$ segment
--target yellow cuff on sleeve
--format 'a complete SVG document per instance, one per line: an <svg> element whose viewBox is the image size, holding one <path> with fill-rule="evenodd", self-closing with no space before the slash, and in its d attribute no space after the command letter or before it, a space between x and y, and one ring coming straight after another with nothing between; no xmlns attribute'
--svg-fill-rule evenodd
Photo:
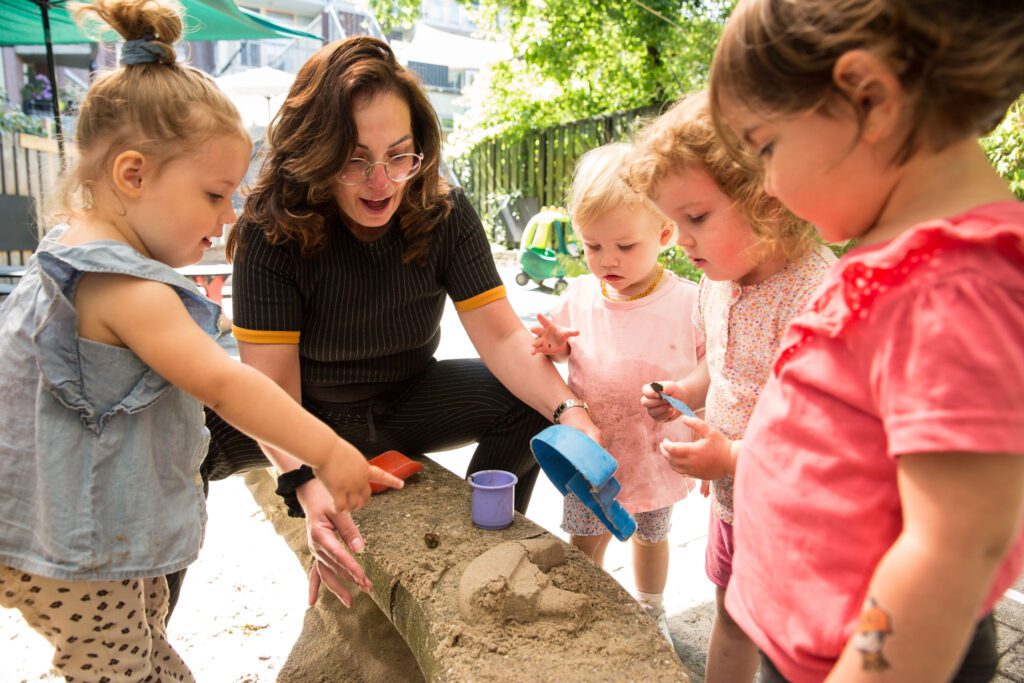
<svg viewBox="0 0 1024 683"><path fill-rule="evenodd" d="M455 302L455 307L458 312L465 312L474 310L499 299L506 298L506 290L504 285L499 286L462 301Z"/></svg>
<svg viewBox="0 0 1024 683"><path fill-rule="evenodd" d="M248 343L261 344L288 344L297 345L301 336L299 331L280 331L250 330L232 325L232 333L236 340Z"/></svg>

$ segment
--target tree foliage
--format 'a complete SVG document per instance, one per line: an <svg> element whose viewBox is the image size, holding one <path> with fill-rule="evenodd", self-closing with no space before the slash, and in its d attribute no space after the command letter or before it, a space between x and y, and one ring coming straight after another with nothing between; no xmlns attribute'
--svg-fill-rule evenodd
<svg viewBox="0 0 1024 683"><path fill-rule="evenodd" d="M467 114L457 120L455 133L449 138L449 156L458 157L483 139L500 136L510 141L520 138L525 132L590 117L675 100L680 94L704 86L717 38L736 0L458 0L475 11L477 23L485 34L509 42L514 56L510 61L494 66L476 80L466 93ZM982 141L995 167L1010 183L1017 196L1024 200L1024 99L1013 108L1003 123ZM369 0L384 30L411 25L419 16L421 0Z"/></svg>
<svg viewBox="0 0 1024 683"><path fill-rule="evenodd" d="M20 109L9 103L4 92L0 89L0 131L7 131L15 133L24 133L32 135L41 136L45 134L45 127L41 119L26 116Z"/></svg>
<svg viewBox="0 0 1024 683"><path fill-rule="evenodd" d="M420 17L421 9L421 0L369 0L369 8L385 35L393 30L409 28Z"/></svg>
<svg viewBox="0 0 1024 683"><path fill-rule="evenodd" d="M461 122L454 143L465 149L483 138L499 133L516 138L525 131L605 113L670 101L704 83L713 50L732 0L499 0L460 1L473 8L481 31L497 39L508 41L514 56L510 61L494 66L481 76L467 94L469 113ZM401 17L407 26L414 19L419 0L370 0L382 26L395 26L392 17Z"/></svg>
<svg viewBox="0 0 1024 683"><path fill-rule="evenodd" d="M1011 188L1019 199L1024 200L1024 96L1010 110L1006 117L989 136L981 140L994 167L1009 183Z"/></svg>

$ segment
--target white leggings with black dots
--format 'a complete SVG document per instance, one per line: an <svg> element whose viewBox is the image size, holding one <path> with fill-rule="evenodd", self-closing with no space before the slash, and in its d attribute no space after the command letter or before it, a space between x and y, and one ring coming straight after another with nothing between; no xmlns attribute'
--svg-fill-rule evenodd
<svg viewBox="0 0 1024 683"><path fill-rule="evenodd" d="M183 681L195 683L193 675L166 638L164 622L168 603L167 583L163 576L115 581L63 581L32 574L0 565L0 604L7 608L17 608L31 627L45 637L55 648L53 667L70 683L85 681L100 683Z"/></svg>

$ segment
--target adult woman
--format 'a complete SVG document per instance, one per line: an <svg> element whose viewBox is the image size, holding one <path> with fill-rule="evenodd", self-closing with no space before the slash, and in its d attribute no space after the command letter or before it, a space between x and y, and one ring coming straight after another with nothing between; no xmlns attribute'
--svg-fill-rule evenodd
<svg viewBox="0 0 1024 683"><path fill-rule="evenodd" d="M267 374L368 456L393 448L412 455L478 442L469 471L500 467L519 475L515 507L524 511L538 472L527 443L553 416L597 436L593 422L546 358L530 355L532 337L508 304L480 223L461 191L451 190L438 175L441 138L436 116L414 76L400 66L386 43L363 35L325 46L304 65L268 134L267 158L239 222L228 241L228 254L234 256L234 329L242 360ZM349 515L331 515L323 487L297 470L300 462L265 447L263 452L283 475L280 491L294 490L293 511L306 511L311 548L318 561L311 579L311 602L321 579L348 605L351 599L337 577L363 575L347 551L361 551L363 542ZM210 414L213 441L205 472L214 479L267 462L255 444ZM461 321L482 359L435 361L445 295L453 299Z"/></svg>

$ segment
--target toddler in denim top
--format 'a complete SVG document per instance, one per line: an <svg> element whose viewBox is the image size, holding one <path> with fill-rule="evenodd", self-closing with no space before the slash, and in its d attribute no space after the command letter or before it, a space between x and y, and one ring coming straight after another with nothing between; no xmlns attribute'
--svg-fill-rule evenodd
<svg viewBox="0 0 1024 683"><path fill-rule="evenodd" d="M67 580L110 580L161 575L186 567L197 558L206 520L204 495L198 473L209 439L200 402L158 375L130 350L78 337L75 289L83 273L120 273L172 285L197 325L214 334L220 308L201 295L195 285L163 263L142 256L125 243L98 241L72 247L56 243L64 228L59 226L43 240L22 281L0 309L0 391L6 398L6 408L0 412L0 520L5 530L0 539L0 563L38 575Z"/></svg>

